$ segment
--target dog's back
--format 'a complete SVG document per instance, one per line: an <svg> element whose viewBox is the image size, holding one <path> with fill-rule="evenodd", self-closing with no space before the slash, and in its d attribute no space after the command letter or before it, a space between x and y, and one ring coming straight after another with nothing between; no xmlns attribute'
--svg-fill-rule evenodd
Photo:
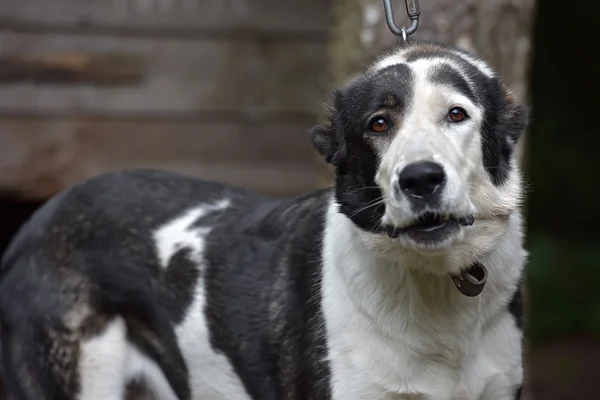
<svg viewBox="0 0 600 400"><path fill-rule="evenodd" d="M161 399L219 398L246 399L249 393L267 398L282 398L275 388L298 386L290 376L319 374L308 360L285 358L291 352L311 347L316 357L321 338L304 333L304 329L320 322L307 314L304 321L293 309L316 300L312 264L318 261L318 238L327 191L291 200L272 200L235 188L165 172L144 170L113 173L96 178L57 196L39 210L21 230L2 262L1 294L3 362L9 391L24 399L121 398L127 380L141 380ZM318 398L318 388L293 387L310 398ZM294 263L303 267L290 269L290 240L294 240ZM286 381L274 383L279 369L286 370ZM306 236L313 224L314 237Z"/></svg>

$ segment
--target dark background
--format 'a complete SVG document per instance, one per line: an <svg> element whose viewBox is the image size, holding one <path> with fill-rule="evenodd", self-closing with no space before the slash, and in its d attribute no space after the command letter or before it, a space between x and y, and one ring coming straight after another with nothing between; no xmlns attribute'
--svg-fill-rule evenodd
<svg viewBox="0 0 600 400"><path fill-rule="evenodd" d="M537 399L600 399L599 371L597 367L600 359L600 213L598 188L600 181L599 133L600 79L599 13L597 2L578 0L568 2L547 0L538 2L533 41L533 62L530 78L533 113L526 158L526 172L531 189L527 208L529 229L528 238L531 255L528 271L529 304L527 330L535 363L530 369Z"/></svg>

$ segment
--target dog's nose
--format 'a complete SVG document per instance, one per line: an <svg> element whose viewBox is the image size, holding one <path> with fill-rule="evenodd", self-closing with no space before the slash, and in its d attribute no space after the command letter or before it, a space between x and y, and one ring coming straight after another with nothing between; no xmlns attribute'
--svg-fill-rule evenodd
<svg viewBox="0 0 600 400"><path fill-rule="evenodd" d="M399 174L399 185L401 190L405 193L411 196L421 198L429 196L437 192L445 183L446 177L443 167L435 162L425 161L408 164Z"/></svg>

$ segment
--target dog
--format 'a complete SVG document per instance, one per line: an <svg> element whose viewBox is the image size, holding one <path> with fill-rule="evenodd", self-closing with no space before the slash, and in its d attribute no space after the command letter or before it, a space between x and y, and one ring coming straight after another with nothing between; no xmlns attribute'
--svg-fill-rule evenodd
<svg viewBox="0 0 600 400"><path fill-rule="evenodd" d="M81 400L122 399L128 382L138 382L159 400L335 399L512 400L519 398L523 380L520 288L526 257L521 209L525 191L514 149L528 121L528 107L518 103L499 77L482 59L468 52L437 43L410 40L375 60L366 71L332 94L328 121L309 130L314 147L335 170L334 186L292 198L271 198L240 188L165 171L142 169L111 172L85 181L53 197L22 227L3 258L0 279L2 364L7 390L15 400Z"/></svg>

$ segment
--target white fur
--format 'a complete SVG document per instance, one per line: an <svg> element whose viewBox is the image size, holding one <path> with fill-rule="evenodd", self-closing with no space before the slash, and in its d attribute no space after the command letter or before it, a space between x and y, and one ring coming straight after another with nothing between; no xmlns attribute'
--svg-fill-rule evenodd
<svg viewBox="0 0 600 400"><path fill-rule="evenodd" d="M512 400L515 387L522 379L520 332L505 308L520 276L527 253L522 249L521 216L515 212L507 221L505 232L497 237L492 248L488 249L488 239L471 236L463 245L468 247L473 256L487 267L489 274L488 283L480 296L468 299L459 293L449 276L425 272L437 268L441 270L454 269L452 257L425 256L406 249L392 261L373 251L369 244L383 238L359 231L348 218L337 212L337 205L333 202L328 213L324 242L323 303L332 374L333 400L343 399ZM498 234L491 228L494 238ZM485 227L475 227L483 232ZM486 225L486 221L475 224Z"/></svg>
<svg viewBox="0 0 600 400"><path fill-rule="evenodd" d="M197 284L195 299L188 311L184 320L176 329L177 340L187 364L190 375L190 384L192 391L192 400L251 400L241 381L226 356L213 350L209 341L209 334L204 309L206 301L203 280Z"/></svg>
<svg viewBox="0 0 600 400"><path fill-rule="evenodd" d="M373 65L373 69L378 70L383 69L389 66L402 63L407 63L406 58L406 49L402 48L397 51L397 52L382 58ZM459 51L452 51L452 54L461 58L482 72L486 77L491 78L496 76L495 72L483 61L475 58ZM440 60L448 64L453 64L451 60L445 59L437 59L438 63ZM428 59L436 61L433 57Z"/></svg>
<svg viewBox="0 0 600 400"><path fill-rule="evenodd" d="M124 397L127 382L139 380L160 400L178 400L170 385L158 365L138 350L127 341L127 331L125 323L121 317L117 317L107 325L102 333L81 344L81 352L79 368L81 383L81 390L79 396L80 400L120 400Z"/></svg>
<svg viewBox="0 0 600 400"><path fill-rule="evenodd" d="M189 374L192 400L251 400L242 383L225 355L215 352L211 346L204 308L206 302L204 284L204 279L200 278L196 285L194 301L188 309L183 321L175 330L178 343L187 364ZM186 247L193 250L192 258L198 263L198 267L203 273L205 265L204 258L205 238L211 231L211 226L203 226L191 228L191 224L196 221L199 217L228 207L230 202L226 200L222 200L214 204L202 205L187 211L180 217L176 218L159 229L155 235L157 249L162 252L161 258L167 263L174 253L182 247Z"/></svg>
<svg viewBox="0 0 600 400"><path fill-rule="evenodd" d="M201 262L200 258L203 252L202 241L197 238L208 233L205 229L191 229L192 224L200 218L212 212L224 209L229 206L229 200L225 199L213 204L207 204L188 210L180 216L173 220L165 224L154 232L154 240L156 244L158 255L161 265L166 268L172 255L178 250L185 247L192 249L192 256L196 262Z"/></svg>

